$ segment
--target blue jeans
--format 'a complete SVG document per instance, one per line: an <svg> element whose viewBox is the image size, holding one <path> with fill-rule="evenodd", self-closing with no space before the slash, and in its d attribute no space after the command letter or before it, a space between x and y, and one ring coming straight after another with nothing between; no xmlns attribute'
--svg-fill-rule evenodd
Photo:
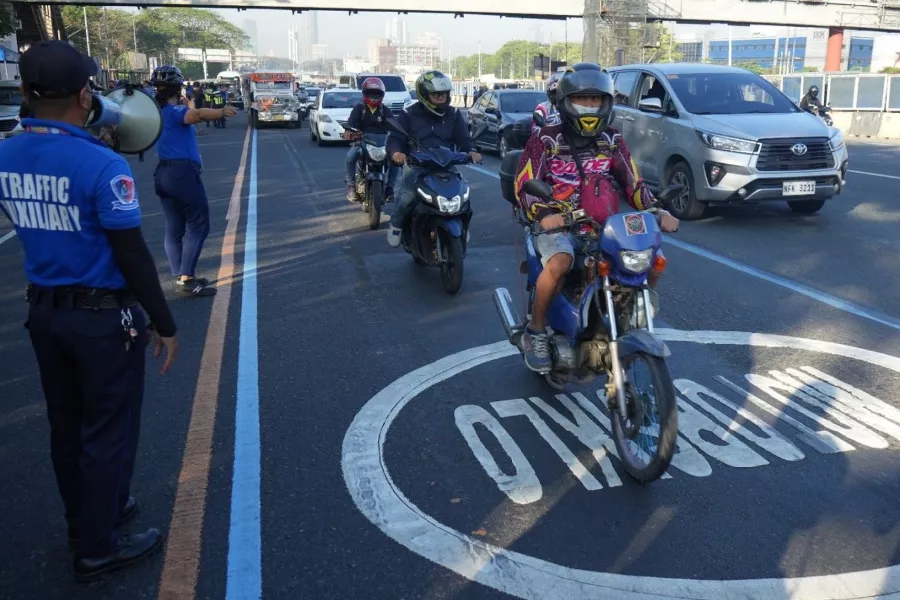
<svg viewBox="0 0 900 600"><path fill-rule="evenodd" d="M393 214L390 222L392 227L401 229L406 219L418 200L415 187L416 182L420 176L428 171L419 167L408 167L403 170L403 178L400 185L399 196L395 193L395 205Z"/></svg>
<svg viewBox="0 0 900 600"><path fill-rule="evenodd" d="M205 241L210 231L209 206L204 186L201 179L201 167L192 161L170 161L162 160L154 173L154 182L155 192L159 196L166 219L165 248L172 275L194 276L197 264Z"/></svg>
<svg viewBox="0 0 900 600"><path fill-rule="evenodd" d="M359 157L362 150L360 146L352 146L349 150L346 159L346 181L347 185L353 185L355 182L357 166ZM393 189L398 175L401 169L397 166L391 165L388 172L388 176L386 186Z"/></svg>

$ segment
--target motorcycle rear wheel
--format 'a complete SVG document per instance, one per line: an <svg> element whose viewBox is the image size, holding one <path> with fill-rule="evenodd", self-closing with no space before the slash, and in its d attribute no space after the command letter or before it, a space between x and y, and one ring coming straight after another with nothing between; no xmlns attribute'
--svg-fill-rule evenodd
<svg viewBox="0 0 900 600"><path fill-rule="evenodd" d="M641 352L623 359L622 369L626 371L628 366L637 360L642 361L648 368L653 389L655 407L647 407L641 392L636 394L631 382L626 381L626 395L628 420L623 422L618 410L610 409L614 442L620 458L627 473L636 481L643 484L657 480L666 472L674 454L678 430L678 414L674 387L672 379L664 359ZM654 450L640 449L636 452L632 445L639 440L651 442L653 433L657 436ZM659 432L650 431L654 420ZM657 419L652 419L651 411L655 408Z"/></svg>
<svg viewBox="0 0 900 600"><path fill-rule="evenodd" d="M383 183L380 181L373 181L368 188L368 200L367 204L368 220L368 225L371 230L379 229L381 216L381 208L383 203L384 193Z"/></svg>

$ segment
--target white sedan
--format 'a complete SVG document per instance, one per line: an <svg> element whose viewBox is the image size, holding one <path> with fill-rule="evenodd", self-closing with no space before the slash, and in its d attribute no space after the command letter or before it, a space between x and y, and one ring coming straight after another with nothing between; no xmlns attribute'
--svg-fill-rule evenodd
<svg viewBox="0 0 900 600"><path fill-rule="evenodd" d="M342 141L345 126L353 108L363 100L361 91L356 90L336 89L322 91L318 96L309 116L311 141L316 141L320 146L330 143Z"/></svg>

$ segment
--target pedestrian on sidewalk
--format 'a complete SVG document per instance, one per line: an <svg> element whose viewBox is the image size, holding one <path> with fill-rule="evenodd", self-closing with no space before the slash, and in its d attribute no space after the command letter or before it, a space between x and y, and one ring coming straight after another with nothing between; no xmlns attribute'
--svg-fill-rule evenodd
<svg viewBox="0 0 900 600"><path fill-rule="evenodd" d="M467 109L468 105L468 98L469 92L468 85L463 86L463 103L462 107Z"/></svg>
<svg viewBox="0 0 900 600"><path fill-rule="evenodd" d="M95 102L88 78L97 74L96 63L66 42L55 40L33 45L20 56L19 68L30 115L21 122L25 132L0 144L5 183L0 191L0 209L12 222L24 249L28 307L27 327L37 360L50 427L50 453L58 487L64 506L76 580L87 581L144 559L161 546L161 532L153 527L134 534L121 533L120 526L137 514L138 505L130 494L140 430L147 344L153 339L155 356L167 349L162 372L169 370L177 352L176 327L161 289L154 262L141 233L141 215L135 182L127 161L83 128ZM5 211L14 203L29 209L13 214Z"/></svg>
<svg viewBox="0 0 900 600"><path fill-rule="evenodd" d="M192 125L204 121L209 122L236 115L236 110L231 106L198 109L178 104L182 94L183 76L177 67L165 65L154 70L151 79L156 90L156 99L162 110L163 128L157 144L159 163L154 173L154 185L166 218L165 248L172 274L176 277L175 288L178 293L188 296L213 296L217 290L204 278L194 276L203 246L210 229L208 200L202 180L202 161Z"/></svg>

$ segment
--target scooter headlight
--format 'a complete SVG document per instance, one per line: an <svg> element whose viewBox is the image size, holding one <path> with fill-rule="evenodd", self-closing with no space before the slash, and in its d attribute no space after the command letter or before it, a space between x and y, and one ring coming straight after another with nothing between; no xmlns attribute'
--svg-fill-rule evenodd
<svg viewBox="0 0 900 600"><path fill-rule="evenodd" d="M385 160L386 156L386 147L380 147L368 144L367 143L365 147L368 154L373 161L377 162L381 162Z"/></svg>
<svg viewBox="0 0 900 600"><path fill-rule="evenodd" d="M622 263L624 269L635 274L639 274L647 271L651 268L653 250L651 249L636 251L622 251L620 255Z"/></svg>
<svg viewBox="0 0 900 600"><path fill-rule="evenodd" d="M455 213L459 211L462 203L462 199L460 195L456 195L449 199L443 196L438 196L437 198L439 211L447 213Z"/></svg>

